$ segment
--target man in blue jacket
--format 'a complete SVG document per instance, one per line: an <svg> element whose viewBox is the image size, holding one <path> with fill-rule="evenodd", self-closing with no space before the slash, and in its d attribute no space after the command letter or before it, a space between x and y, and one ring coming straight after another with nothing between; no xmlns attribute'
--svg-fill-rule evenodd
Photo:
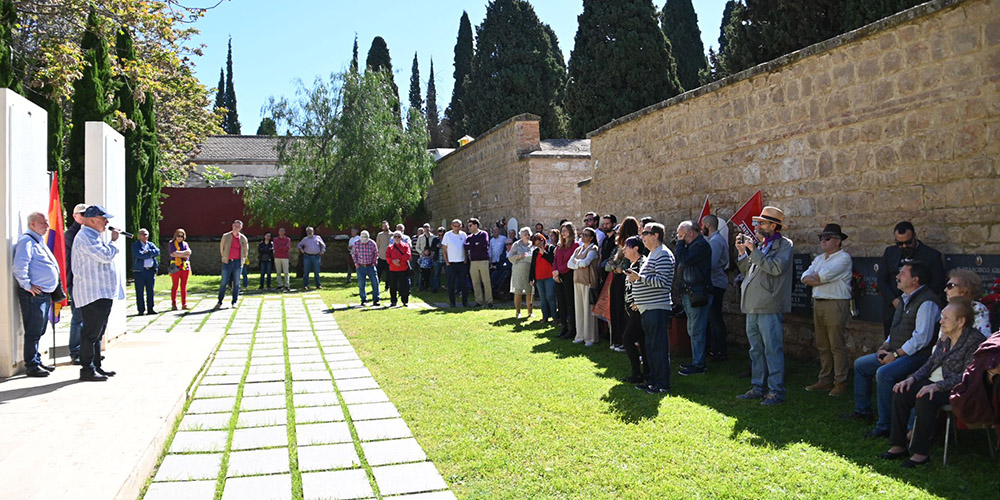
<svg viewBox="0 0 1000 500"><path fill-rule="evenodd" d="M148 314L153 315L158 313L154 310L154 288L155 278L158 268L158 258L160 251L156 245L148 240L148 231L144 228L137 231L137 241L132 243L133 272L138 315Z"/></svg>
<svg viewBox="0 0 1000 500"><path fill-rule="evenodd" d="M678 374L685 376L705 373L706 368L707 331L709 306L711 302L710 288L712 253L711 247L693 221L683 221L677 229L676 261L680 271L680 291L682 295L682 303L687 319L687 330L691 339L692 361L691 365L683 365Z"/></svg>

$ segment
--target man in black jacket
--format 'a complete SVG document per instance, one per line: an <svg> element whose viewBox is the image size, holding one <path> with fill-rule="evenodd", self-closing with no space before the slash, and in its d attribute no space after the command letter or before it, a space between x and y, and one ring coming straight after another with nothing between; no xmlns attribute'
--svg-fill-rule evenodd
<svg viewBox="0 0 1000 500"><path fill-rule="evenodd" d="M72 313L72 318L70 323L68 347L72 364L79 365L79 358L81 338L81 332L83 324L82 313L75 308L73 297L72 249L74 240L81 227L83 220L83 214L88 206L82 203L75 205L73 213L73 224L64 232L67 287L66 294L70 300L70 305Z"/></svg>
<svg viewBox="0 0 1000 500"><path fill-rule="evenodd" d="M679 273L679 289L684 310L687 317L687 330L691 339L692 355L692 364L684 365L678 373L683 376L706 373L706 358L708 313L711 297L709 293L712 252L711 247L697 226L693 221L684 221L678 226L676 234L677 239L676 256Z"/></svg>
<svg viewBox="0 0 1000 500"><path fill-rule="evenodd" d="M941 253L922 242L917 238L913 224L907 221L897 223L894 229L895 245L887 247L879 264L877 289L883 301L882 314L885 336L888 337L896 307L900 304L902 292L898 289L895 277L906 260L920 261L930 273L931 279L927 285L934 294L941 298L943 292L946 276Z"/></svg>

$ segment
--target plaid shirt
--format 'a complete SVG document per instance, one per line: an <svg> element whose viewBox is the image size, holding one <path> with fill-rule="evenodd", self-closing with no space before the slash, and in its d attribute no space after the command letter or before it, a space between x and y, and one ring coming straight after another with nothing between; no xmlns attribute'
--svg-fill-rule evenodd
<svg viewBox="0 0 1000 500"><path fill-rule="evenodd" d="M368 241L359 241L353 246L352 253L352 257L356 267L369 266L373 266L377 264L378 258L378 248L374 240L369 239Z"/></svg>

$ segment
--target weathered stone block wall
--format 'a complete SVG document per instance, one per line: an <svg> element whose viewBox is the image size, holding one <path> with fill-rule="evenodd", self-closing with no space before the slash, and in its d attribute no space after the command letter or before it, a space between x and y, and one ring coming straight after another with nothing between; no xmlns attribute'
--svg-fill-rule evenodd
<svg viewBox="0 0 1000 500"><path fill-rule="evenodd" d="M466 220L470 217L478 217L486 228L492 227L495 220L513 216L519 219L529 213L528 208L529 200L527 187L528 175L528 162L519 161L519 155L539 149L539 116L525 114L516 116L498 125L475 140L441 159L433 170L433 183L428 189L426 203L435 224L456 218Z"/></svg>
<svg viewBox="0 0 1000 500"><path fill-rule="evenodd" d="M559 220L568 219L578 224L586 210L581 208L581 191L577 184L582 179L590 176L591 164L589 158L571 157L532 157L526 160L529 164L529 188L527 194L529 198L528 205L530 210L528 220L521 221L522 226L529 225L534 231L534 224L540 222L547 228L558 227Z"/></svg>
<svg viewBox="0 0 1000 500"><path fill-rule="evenodd" d="M1000 253L1000 31L1000 2L993 0L937 0L619 119L592 133L593 181L582 189L583 206L618 214L651 215L670 226L698 214L707 193L716 212L728 217L755 191L762 188L766 204L782 207L791 226L785 233L797 243L797 253L818 252L815 235L827 222L839 222L850 236L844 247L854 256L879 256L892 239L892 225L901 220L913 221L921 239L945 253ZM786 322L786 349L793 354L809 352L812 344L811 320L791 318ZM881 326L852 321L850 348L855 353L869 351L882 340ZM733 291L727 309L739 312ZM743 340L742 328L730 337ZM742 326L735 316L730 326Z"/></svg>

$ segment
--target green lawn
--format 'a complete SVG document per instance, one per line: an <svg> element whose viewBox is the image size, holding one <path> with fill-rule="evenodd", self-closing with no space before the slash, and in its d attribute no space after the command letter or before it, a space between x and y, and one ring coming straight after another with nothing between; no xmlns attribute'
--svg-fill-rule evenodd
<svg viewBox="0 0 1000 500"><path fill-rule="evenodd" d="M734 399L750 385L737 375L748 366L738 347L732 349L730 362L710 365L710 373L695 377L676 376L677 367L690 353L673 356L672 396L654 397L618 381L629 370L625 355L607 350L607 342L591 348L554 338L555 331L536 323L512 320L513 310L500 308L491 310L355 310L334 312L335 317L373 374L395 404L434 463L460 498L969 498L997 498L1000 462L990 461L982 431L962 431L959 445L952 444L948 468L941 465L941 446L932 451L933 465L910 471L876 456L888 448L885 441L861 438L865 425L836 417L853 409L851 397L832 398L801 389L815 380L816 365L805 362L788 362L788 403L772 408ZM324 275L322 297L328 305L358 301L356 285L346 286L343 273ZM192 288L217 291L218 277L197 277ZM445 294L419 296L429 302L447 301Z"/></svg>

